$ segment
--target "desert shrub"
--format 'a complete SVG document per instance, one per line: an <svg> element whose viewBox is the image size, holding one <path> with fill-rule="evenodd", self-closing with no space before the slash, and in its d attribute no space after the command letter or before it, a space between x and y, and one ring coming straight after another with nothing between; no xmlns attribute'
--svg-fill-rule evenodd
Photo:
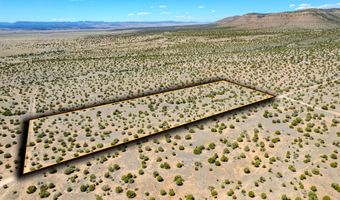
<svg viewBox="0 0 340 200"><path fill-rule="evenodd" d="M178 175L174 177L174 182L175 180L176 185L181 186L183 185L184 179L179 175Z"/></svg>
<svg viewBox="0 0 340 200"><path fill-rule="evenodd" d="M211 196L216 197L218 194L216 190L211 190Z"/></svg>
<svg viewBox="0 0 340 200"><path fill-rule="evenodd" d="M340 192L340 185L337 183L332 183L331 186L333 188L337 191Z"/></svg>
<svg viewBox="0 0 340 200"><path fill-rule="evenodd" d="M281 197L281 200L290 200L290 198L285 194L284 193Z"/></svg>
<svg viewBox="0 0 340 200"><path fill-rule="evenodd" d="M133 180L134 176L130 173L127 174L122 176L121 179L122 180L126 183L133 183L134 182L134 178Z"/></svg>
<svg viewBox="0 0 340 200"><path fill-rule="evenodd" d="M13 156L9 153L5 153L4 156L4 158L11 158Z"/></svg>
<svg viewBox="0 0 340 200"><path fill-rule="evenodd" d="M166 162L165 162L161 164L160 167L166 169L170 169L171 168L169 164Z"/></svg>
<svg viewBox="0 0 340 200"><path fill-rule="evenodd" d="M293 165L289 165L288 169L293 172L296 172L296 170L294 166Z"/></svg>
<svg viewBox="0 0 340 200"><path fill-rule="evenodd" d="M109 185L105 184L107 185L104 185L100 188L104 191L109 191L111 189Z"/></svg>
<svg viewBox="0 0 340 200"><path fill-rule="evenodd" d="M194 196L191 194L189 194L185 196L186 200L195 200Z"/></svg>
<svg viewBox="0 0 340 200"><path fill-rule="evenodd" d="M103 200L103 198L101 196L97 195L96 196L96 200Z"/></svg>
<svg viewBox="0 0 340 200"><path fill-rule="evenodd" d="M37 189L36 186L32 185L28 187L26 192L29 194L30 194L34 193Z"/></svg>
<svg viewBox="0 0 340 200"><path fill-rule="evenodd" d="M128 198L132 198L136 197L136 193L134 191L130 190L129 189L126 193L126 194Z"/></svg>
<svg viewBox="0 0 340 200"><path fill-rule="evenodd" d="M334 162L330 163L330 166L333 168L337 168L337 162Z"/></svg>
<svg viewBox="0 0 340 200"><path fill-rule="evenodd" d="M248 194L249 197L254 198L255 197L255 193L253 191L249 191Z"/></svg>
<svg viewBox="0 0 340 200"><path fill-rule="evenodd" d="M318 198L315 192L314 191L310 191L308 194L308 199L311 200L318 200Z"/></svg>
<svg viewBox="0 0 340 200"><path fill-rule="evenodd" d="M156 178L158 182L163 182L164 180L161 176L157 176Z"/></svg>
<svg viewBox="0 0 340 200"><path fill-rule="evenodd" d="M207 146L211 149L215 149L215 145L216 147L215 143L211 143Z"/></svg>
<svg viewBox="0 0 340 200"><path fill-rule="evenodd" d="M176 164L177 168L179 168L183 167L184 164L183 164L179 162L179 163Z"/></svg>
<svg viewBox="0 0 340 200"><path fill-rule="evenodd" d="M50 193L46 190L41 190L39 193L40 198L46 198L50 196Z"/></svg>
<svg viewBox="0 0 340 200"><path fill-rule="evenodd" d="M170 189L169 192L170 197L171 196L175 196L175 193L173 189Z"/></svg>
<svg viewBox="0 0 340 200"><path fill-rule="evenodd" d="M57 200L61 195L62 197L62 193L61 192L57 192L55 195L54 193L53 200Z"/></svg>
<svg viewBox="0 0 340 200"><path fill-rule="evenodd" d="M244 173L249 174L250 172L249 168L247 167L245 168L244 169Z"/></svg>
<svg viewBox="0 0 340 200"><path fill-rule="evenodd" d="M311 186L311 190L313 191L317 191L317 190L316 186Z"/></svg>
<svg viewBox="0 0 340 200"><path fill-rule="evenodd" d="M234 193L234 192L231 188L227 193L228 196L232 196Z"/></svg>
<svg viewBox="0 0 340 200"><path fill-rule="evenodd" d="M202 145L198 146L196 146L193 152L194 152L194 154L198 155L202 153L202 151L204 148L204 146Z"/></svg>
<svg viewBox="0 0 340 200"><path fill-rule="evenodd" d="M122 187L118 186L115 188L115 192L117 193L119 193L123 192L123 191Z"/></svg>
<svg viewBox="0 0 340 200"><path fill-rule="evenodd" d="M161 189L160 192L161 195L163 196L167 194L167 192L163 189Z"/></svg>
<svg viewBox="0 0 340 200"><path fill-rule="evenodd" d="M75 168L73 167L68 167L64 170L64 174L68 175L73 173L75 170Z"/></svg>
<svg viewBox="0 0 340 200"><path fill-rule="evenodd" d="M331 198L330 197L326 195L326 196L323 197L322 200L331 200Z"/></svg>
<svg viewBox="0 0 340 200"><path fill-rule="evenodd" d="M87 185L81 185L80 187L80 191L83 192L85 192L87 189Z"/></svg>
<svg viewBox="0 0 340 200"><path fill-rule="evenodd" d="M222 155L221 160L223 162L227 162L228 161L228 157L227 157L224 155Z"/></svg>
<svg viewBox="0 0 340 200"><path fill-rule="evenodd" d="M312 172L314 175L319 175L320 173L318 169L314 168L313 167Z"/></svg>

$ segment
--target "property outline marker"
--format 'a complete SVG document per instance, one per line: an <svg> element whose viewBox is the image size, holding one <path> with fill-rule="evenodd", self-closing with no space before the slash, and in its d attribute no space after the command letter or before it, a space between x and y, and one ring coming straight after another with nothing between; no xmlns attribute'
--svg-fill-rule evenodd
<svg viewBox="0 0 340 200"><path fill-rule="evenodd" d="M107 150L112 149L119 146L128 144L132 142L136 142L150 136L157 135L164 132L200 121L222 114L237 110L247 106L253 105L257 103L272 99L276 96L275 95L238 83L224 79L212 81L209 82L200 84L200 83L178 88L156 93L132 98L99 105L92 106L84 108L77 109L70 111L63 112L42 116L29 119L27 135L24 150L24 156L22 166L22 170L21 175L25 175L55 166L87 156ZM106 147L93 152L69 159L60 161L59 163L50 164L37 169L31 171L25 172L25 165L28 142L28 137L30 133L30 129L33 125L32 124L33 120L50 117L51 116L62 115L67 113L71 113L75 112L109 105L141 98L144 98L150 96L155 96L161 94L168 93L180 90L197 87L214 83L218 82L225 82L240 86L246 88L265 94L267 97L261 99L251 103L242 105L228 110L216 113L212 115L194 120L190 120L182 124L171 127L148 135L144 135L138 138Z"/></svg>

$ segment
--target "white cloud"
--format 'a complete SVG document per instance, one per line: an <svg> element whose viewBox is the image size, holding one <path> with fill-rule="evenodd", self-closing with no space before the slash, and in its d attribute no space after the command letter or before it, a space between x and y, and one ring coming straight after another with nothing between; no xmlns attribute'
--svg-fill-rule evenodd
<svg viewBox="0 0 340 200"><path fill-rule="evenodd" d="M145 16L146 15L150 15L152 13L146 12L138 12L137 15Z"/></svg>
<svg viewBox="0 0 340 200"><path fill-rule="evenodd" d="M299 10L303 9L314 8L310 5L312 4L300 4L294 9Z"/></svg>
<svg viewBox="0 0 340 200"><path fill-rule="evenodd" d="M330 5L328 4L324 4L319 6L321 8L326 8Z"/></svg>
<svg viewBox="0 0 340 200"><path fill-rule="evenodd" d="M292 7L290 6L293 5L295 6L291 6L295 8L295 10L300 10L314 8L324 9L329 8L340 8L340 2L336 3L330 4L324 4L316 6L309 4L305 4L307 3L296 5L292 4L288 7Z"/></svg>
<svg viewBox="0 0 340 200"><path fill-rule="evenodd" d="M216 11L215 10L211 10L211 13L215 13Z"/></svg>
<svg viewBox="0 0 340 200"><path fill-rule="evenodd" d="M290 4L289 7L292 8L296 6L295 4Z"/></svg>
<svg viewBox="0 0 340 200"><path fill-rule="evenodd" d="M128 16L133 16L135 14L133 13L128 13Z"/></svg>
<svg viewBox="0 0 340 200"><path fill-rule="evenodd" d="M331 4L324 4L319 6L318 8L340 8L340 1L339 3Z"/></svg>
<svg viewBox="0 0 340 200"><path fill-rule="evenodd" d="M167 8L167 6L165 5L160 5L157 7L162 8Z"/></svg>
<svg viewBox="0 0 340 200"><path fill-rule="evenodd" d="M201 5L197 7L200 9L203 9L205 7Z"/></svg>
<svg viewBox="0 0 340 200"><path fill-rule="evenodd" d="M163 12L164 15L168 15L172 13L170 12L164 11L166 12Z"/></svg>

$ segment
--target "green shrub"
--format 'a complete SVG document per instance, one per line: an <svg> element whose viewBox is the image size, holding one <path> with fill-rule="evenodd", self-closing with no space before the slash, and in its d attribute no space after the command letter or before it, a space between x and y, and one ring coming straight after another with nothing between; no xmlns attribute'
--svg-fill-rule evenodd
<svg viewBox="0 0 340 200"><path fill-rule="evenodd" d="M333 188L337 191L340 192L340 185L337 183L332 183L331 186Z"/></svg>
<svg viewBox="0 0 340 200"><path fill-rule="evenodd" d="M173 189L170 189L169 192L170 197L171 196L175 196L175 193Z"/></svg>
<svg viewBox="0 0 340 200"><path fill-rule="evenodd" d="M46 198L50 196L50 193L46 190L41 190L39 193L40 198Z"/></svg>
<svg viewBox="0 0 340 200"><path fill-rule="evenodd" d="M316 186L311 186L311 190L313 191L317 191L317 190Z"/></svg>
<svg viewBox="0 0 340 200"><path fill-rule="evenodd" d="M68 167L64 170L64 174L68 175L73 173L75 170L76 169L72 167Z"/></svg>
<svg viewBox="0 0 340 200"><path fill-rule="evenodd" d="M101 196L97 195L96 196L96 200L103 200L103 198Z"/></svg>
<svg viewBox="0 0 340 200"><path fill-rule="evenodd" d="M122 193L123 191L122 187L118 186L115 188L115 192L118 193Z"/></svg>
<svg viewBox="0 0 340 200"><path fill-rule="evenodd" d="M103 185L101 189L104 191L109 191L111 189L109 185L105 184L107 185Z"/></svg>
<svg viewBox="0 0 340 200"><path fill-rule="evenodd" d="M296 170L294 166L293 165L289 165L288 169L293 172L296 172Z"/></svg>
<svg viewBox="0 0 340 200"><path fill-rule="evenodd" d="M184 180L180 175L176 175L178 176L175 176L174 180L176 184L176 185L181 186L183 185Z"/></svg>
<svg viewBox="0 0 340 200"><path fill-rule="evenodd" d="M194 196L191 194L189 194L185 196L186 200L195 200Z"/></svg>
<svg viewBox="0 0 340 200"><path fill-rule="evenodd" d="M255 197L255 193L253 191L249 191L248 194L249 197L254 198Z"/></svg>
<svg viewBox="0 0 340 200"><path fill-rule="evenodd" d="M161 189L160 192L161 195L163 196L167 194L167 192L163 189Z"/></svg>
<svg viewBox="0 0 340 200"><path fill-rule="evenodd" d="M9 153L5 153L4 156L4 158L11 158L13 156Z"/></svg>
<svg viewBox="0 0 340 200"><path fill-rule="evenodd" d="M198 155L202 153L202 151L204 148L204 146L202 145L198 146L196 146L193 152L194 152L194 154Z"/></svg>
<svg viewBox="0 0 340 200"><path fill-rule="evenodd" d="M326 195L326 196L323 197L322 200L331 200L331 198L330 197Z"/></svg>
<svg viewBox="0 0 340 200"><path fill-rule="evenodd" d="M244 169L244 173L249 174L250 172L249 168L247 167L245 168Z"/></svg>
<svg viewBox="0 0 340 200"><path fill-rule="evenodd" d="M80 191L83 192L85 192L87 189L87 185L81 185L80 187Z"/></svg>
<svg viewBox="0 0 340 200"><path fill-rule="evenodd" d="M156 178L158 182L163 182L164 180L161 176L157 176Z"/></svg>
<svg viewBox="0 0 340 200"><path fill-rule="evenodd" d="M36 186L32 185L28 187L26 192L29 194L30 194L34 193L37 189Z"/></svg>
<svg viewBox="0 0 340 200"><path fill-rule="evenodd" d="M315 192L311 191L308 193L308 199L311 200L318 200L318 198Z"/></svg>
<svg viewBox="0 0 340 200"><path fill-rule="evenodd" d="M334 162L330 163L330 166L333 168L337 168L337 162Z"/></svg>
<svg viewBox="0 0 340 200"><path fill-rule="evenodd" d="M134 191L130 190L129 189L126 193L126 194L128 198L132 198L136 197L136 193Z"/></svg>

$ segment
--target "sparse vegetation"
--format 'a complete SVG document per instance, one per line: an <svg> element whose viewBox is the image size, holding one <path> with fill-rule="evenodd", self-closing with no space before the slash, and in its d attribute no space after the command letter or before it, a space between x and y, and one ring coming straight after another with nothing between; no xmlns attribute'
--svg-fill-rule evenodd
<svg viewBox="0 0 340 200"><path fill-rule="evenodd" d="M69 37L62 33L50 33L23 39L28 35L0 35L0 66L1 70L0 121L0 164L1 199L70 199L78 193L81 198L104 199L157 199L161 198L190 199L222 199L226 197L230 199L336 199L340 191L338 180L340 107L339 100L340 81L338 76L339 30L238 30L216 27L197 27L160 30L127 31L123 33L114 32L72 33L78 37ZM155 133L262 99L265 95L252 89L231 83L206 85L200 89L177 90L173 93L163 93L103 107L83 108L156 93L219 79L225 79L277 95L273 100L190 124L159 134ZM54 167L38 171L27 179L11 179L21 167L20 141L23 136L23 120L63 112L64 114L34 119L31 132L28 136L24 172L35 171L51 164L64 163ZM84 157L79 162L64 162L79 157L109 148L113 149Z"/></svg>

